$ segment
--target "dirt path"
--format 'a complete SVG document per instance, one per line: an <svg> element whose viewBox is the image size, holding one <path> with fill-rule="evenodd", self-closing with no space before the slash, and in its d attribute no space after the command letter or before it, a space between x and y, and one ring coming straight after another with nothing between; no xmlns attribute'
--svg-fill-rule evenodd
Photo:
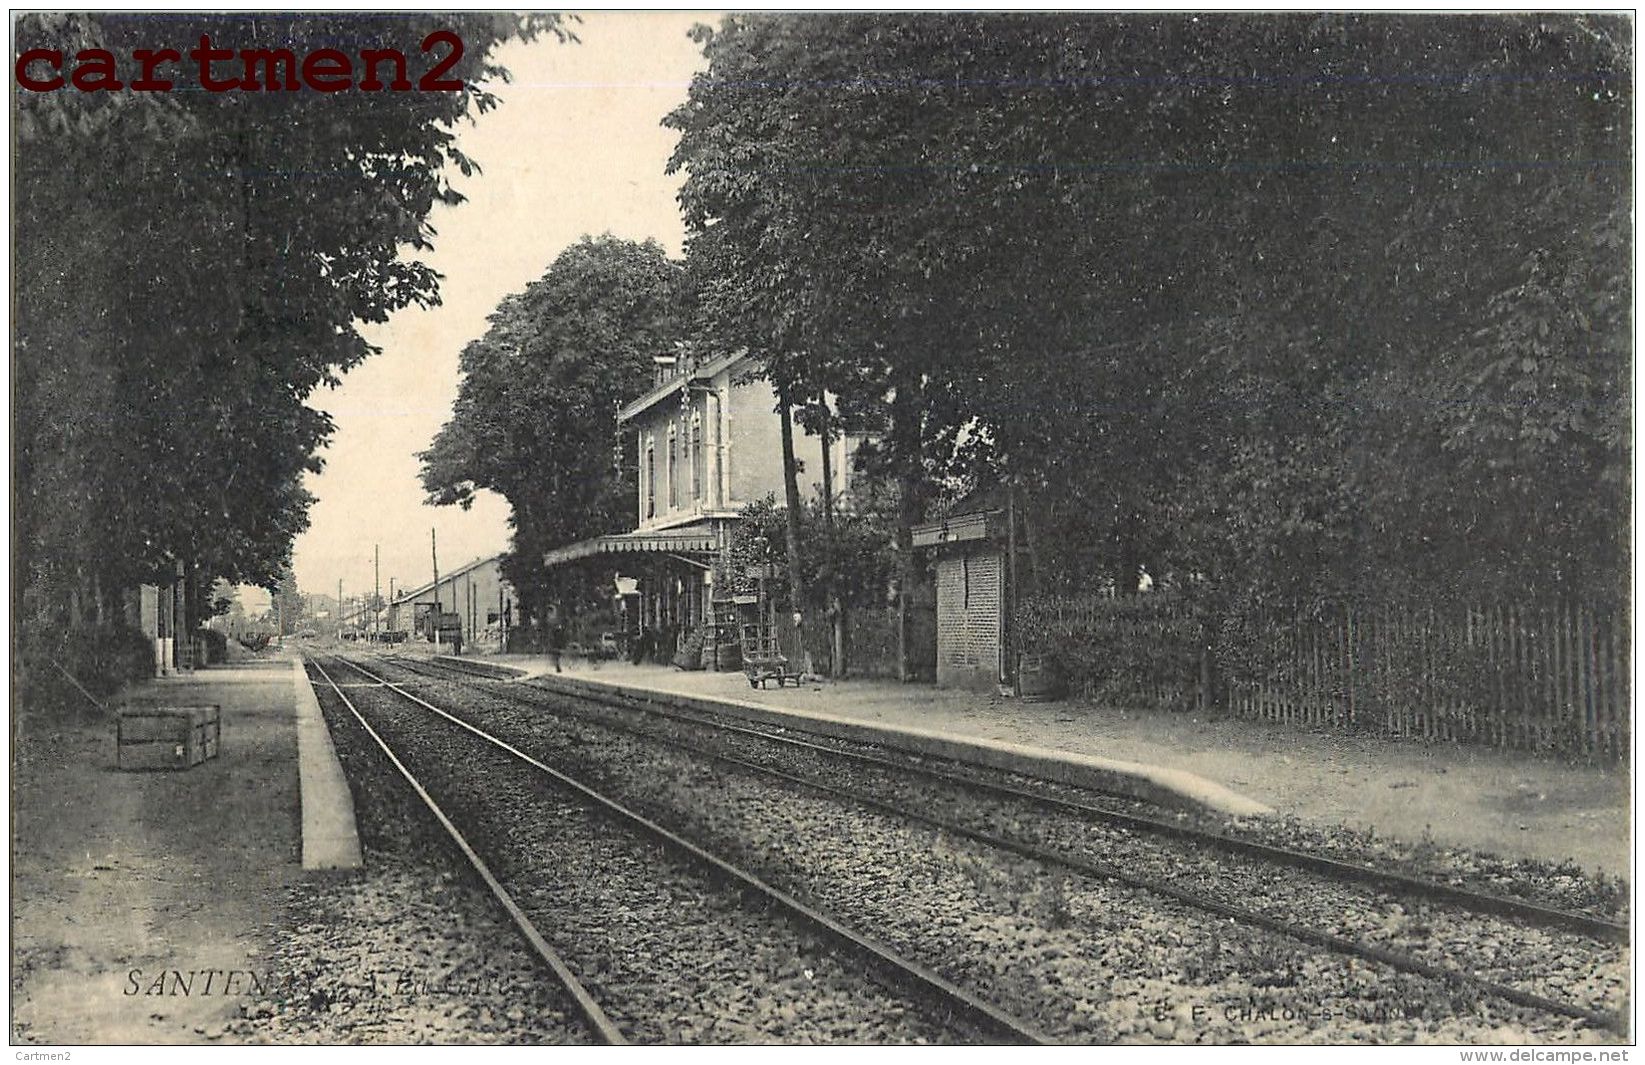
<svg viewBox="0 0 1645 1065"><path fill-rule="evenodd" d="M282 659L213 670L190 680L157 682L140 694L144 700L186 703L217 702L224 708L222 757L184 772L125 773L115 769L114 723L106 720L25 735L13 754L12 1037L15 1042L48 1044L204 1042L221 1031L250 993L252 976L269 977L262 948L285 903L286 888L299 877L299 815L290 665Z"/></svg>

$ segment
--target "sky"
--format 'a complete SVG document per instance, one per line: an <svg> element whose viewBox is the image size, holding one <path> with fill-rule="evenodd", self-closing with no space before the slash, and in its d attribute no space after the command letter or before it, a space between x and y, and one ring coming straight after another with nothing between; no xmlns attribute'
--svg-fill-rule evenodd
<svg viewBox="0 0 1645 1065"><path fill-rule="evenodd" d="M430 529L435 530L441 572L508 549L508 507L502 497L483 492L470 511L424 505L416 453L428 447L450 413L459 383L458 360L465 343L484 334L487 316L504 297L540 277L557 253L587 234L658 240L671 255L680 255L684 232L675 197L680 179L663 173L678 136L659 123L686 95L692 75L705 63L686 33L694 23L717 21L711 14L666 11L646 13L591 12L572 28L582 43L562 45L552 39L506 44L496 55L513 75L512 83L491 87L503 105L459 129L459 146L484 172L455 182L468 202L434 212L435 250L422 258L443 275L441 305L428 311L410 307L364 335L383 350L347 375L341 387L310 396L309 405L329 412L337 425L320 475L308 475L306 488L318 498L310 512L311 526L294 544L294 569L301 591L334 595L341 578L345 597L371 591L374 546L380 547L382 594L432 580Z"/></svg>

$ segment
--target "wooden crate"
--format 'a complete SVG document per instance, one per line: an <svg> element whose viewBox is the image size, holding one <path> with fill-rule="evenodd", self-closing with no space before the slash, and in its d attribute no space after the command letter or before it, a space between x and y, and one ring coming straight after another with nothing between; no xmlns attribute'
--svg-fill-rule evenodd
<svg viewBox="0 0 1645 1065"><path fill-rule="evenodd" d="M154 706L123 706L117 722L118 765L121 770L186 769L218 756L221 737L220 707L216 705L192 706Z"/></svg>

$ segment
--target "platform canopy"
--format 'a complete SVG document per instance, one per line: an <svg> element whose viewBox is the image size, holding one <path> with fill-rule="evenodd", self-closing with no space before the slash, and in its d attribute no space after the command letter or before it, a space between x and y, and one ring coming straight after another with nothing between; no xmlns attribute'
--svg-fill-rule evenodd
<svg viewBox="0 0 1645 1065"><path fill-rule="evenodd" d="M720 545L719 536L710 525L693 525L669 530L606 535L560 547L545 553L543 560L545 567L552 567L602 554L698 554L718 552Z"/></svg>

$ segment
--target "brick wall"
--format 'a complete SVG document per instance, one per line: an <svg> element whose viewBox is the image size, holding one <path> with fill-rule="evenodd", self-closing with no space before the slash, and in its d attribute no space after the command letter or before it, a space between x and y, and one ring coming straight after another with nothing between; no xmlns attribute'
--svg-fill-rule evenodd
<svg viewBox="0 0 1645 1065"><path fill-rule="evenodd" d="M993 689L999 682L1002 636L1003 552L990 544L969 545L946 552L937 564L937 686Z"/></svg>

